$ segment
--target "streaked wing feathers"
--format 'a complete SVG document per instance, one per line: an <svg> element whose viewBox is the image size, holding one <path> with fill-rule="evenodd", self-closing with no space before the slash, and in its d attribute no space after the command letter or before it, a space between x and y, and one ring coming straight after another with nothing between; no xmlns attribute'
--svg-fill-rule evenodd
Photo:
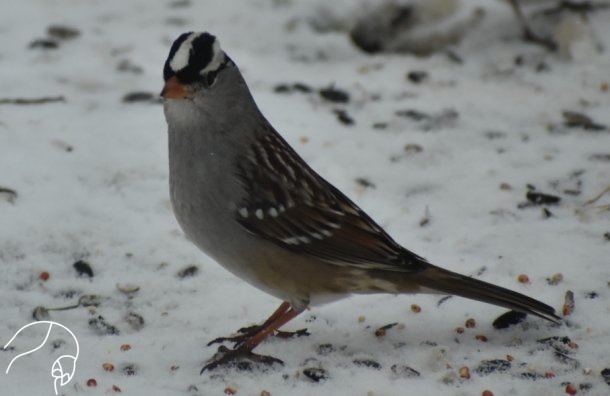
<svg viewBox="0 0 610 396"><path fill-rule="evenodd" d="M242 158L238 166L238 175L248 195L237 209L236 218L249 232L267 239L297 253L306 254L336 265L395 271L413 271L418 270L423 259L400 246L347 197L315 173L281 137L268 128L268 132L257 140L246 157Z"/></svg>

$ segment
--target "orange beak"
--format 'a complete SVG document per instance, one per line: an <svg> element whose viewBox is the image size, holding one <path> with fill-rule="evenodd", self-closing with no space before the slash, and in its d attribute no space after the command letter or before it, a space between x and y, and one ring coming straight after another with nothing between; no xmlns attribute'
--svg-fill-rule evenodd
<svg viewBox="0 0 610 396"><path fill-rule="evenodd" d="M179 82L176 76L171 76L166 82L161 92L161 96L165 99L182 99L186 97L189 93L188 89L186 86Z"/></svg>

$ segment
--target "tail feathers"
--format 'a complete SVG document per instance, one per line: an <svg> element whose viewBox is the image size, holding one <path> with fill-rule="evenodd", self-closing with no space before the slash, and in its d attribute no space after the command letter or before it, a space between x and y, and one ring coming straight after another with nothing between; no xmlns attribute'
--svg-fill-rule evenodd
<svg viewBox="0 0 610 396"><path fill-rule="evenodd" d="M446 294L455 295L504 307L525 313L537 316L555 323L559 323L560 317L555 314L554 308L546 304L522 294L512 291L508 289L430 265L430 266L416 275L417 279L417 283L421 286Z"/></svg>

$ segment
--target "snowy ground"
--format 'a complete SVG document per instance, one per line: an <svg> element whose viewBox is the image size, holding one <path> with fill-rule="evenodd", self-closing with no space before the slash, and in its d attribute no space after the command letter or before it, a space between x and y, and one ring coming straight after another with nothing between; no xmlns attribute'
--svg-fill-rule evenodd
<svg viewBox="0 0 610 396"><path fill-rule="evenodd" d="M572 61L520 40L520 31L506 3L484 1L485 16L454 50L464 61L460 65L443 53L424 58L402 55L366 55L355 48L344 32L316 32L308 22L324 2L269 1L134 1L4 0L0 17L0 187L18 192L0 192L0 344L4 345L21 327L33 321L33 309L74 305L84 296L96 296L96 304L36 316L66 325L79 340L80 352L73 381L60 388L60 394L211 395L235 392L240 395L398 395L479 395L487 388L497 395L563 395L568 382L581 394L610 394L601 372L610 365L610 289L610 215L608 194L588 204L610 184L610 131L566 126L562 111L582 112L599 124L610 125L610 52L580 51ZM284 367L250 371L222 370L199 376L199 370L215 350L207 341L267 317L279 302L233 277L193 247L177 227L168 200L166 126L156 95L161 90L161 70L172 39L187 30L210 30L241 68L265 114L311 165L361 205L401 243L439 265L520 291L562 309L566 290L575 293L575 309L562 326L554 327L535 318L502 331L490 326L503 309L455 297L437 305L440 296L360 296L311 310L287 325L288 329L308 328L312 336L291 340L269 340L257 351L284 359ZM74 354L74 343L67 333L55 328L43 349L15 361L8 375L3 372L14 357L42 343L45 330L28 328L0 357L0 395L53 395L50 367L59 355ZM347 104L326 101L316 92L275 93L276 86L300 82L316 90L333 84L351 95ZM57 40L58 49L30 48L31 43L47 37L47 27L58 24L78 29L78 38ZM560 204L520 207L530 186L561 198ZM610 44L610 11L597 11L590 23L607 48ZM510 369L487 374L477 369L484 360L505 359L511 354ZM328 2L324 12L347 16L358 8L351 2ZM5 99L63 96L59 102L25 105L1 101ZM152 93L153 100L127 103L123 96L135 92ZM406 79L407 72L426 70L429 77L418 85ZM90 265L94 276L78 275L73 264L81 259ZM312 368L323 368L326 378L317 383L304 374ZM344 110L356 123L345 126L333 111ZM383 337L374 335L378 327L397 322ZM199 271L181 278L179 272L194 265ZM546 280L559 272L564 279L552 286ZM469 317L477 326L456 332ZM554 336L567 338L544 344L537 340ZM518 282L519 273L529 275L529 283ZM421 375L409 377L404 365ZM411 312L411 304L419 304L421 313Z"/></svg>

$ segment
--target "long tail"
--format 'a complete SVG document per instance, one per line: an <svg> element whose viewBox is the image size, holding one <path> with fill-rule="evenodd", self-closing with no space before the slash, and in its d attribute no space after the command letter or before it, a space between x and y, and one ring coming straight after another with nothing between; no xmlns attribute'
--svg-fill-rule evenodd
<svg viewBox="0 0 610 396"><path fill-rule="evenodd" d="M554 308L546 304L522 294L510 290L505 288L456 273L428 264L425 269L415 275L417 283L421 286L437 291L440 293L455 295L504 307L525 313L531 314L550 321L556 323L561 319L555 313Z"/></svg>

